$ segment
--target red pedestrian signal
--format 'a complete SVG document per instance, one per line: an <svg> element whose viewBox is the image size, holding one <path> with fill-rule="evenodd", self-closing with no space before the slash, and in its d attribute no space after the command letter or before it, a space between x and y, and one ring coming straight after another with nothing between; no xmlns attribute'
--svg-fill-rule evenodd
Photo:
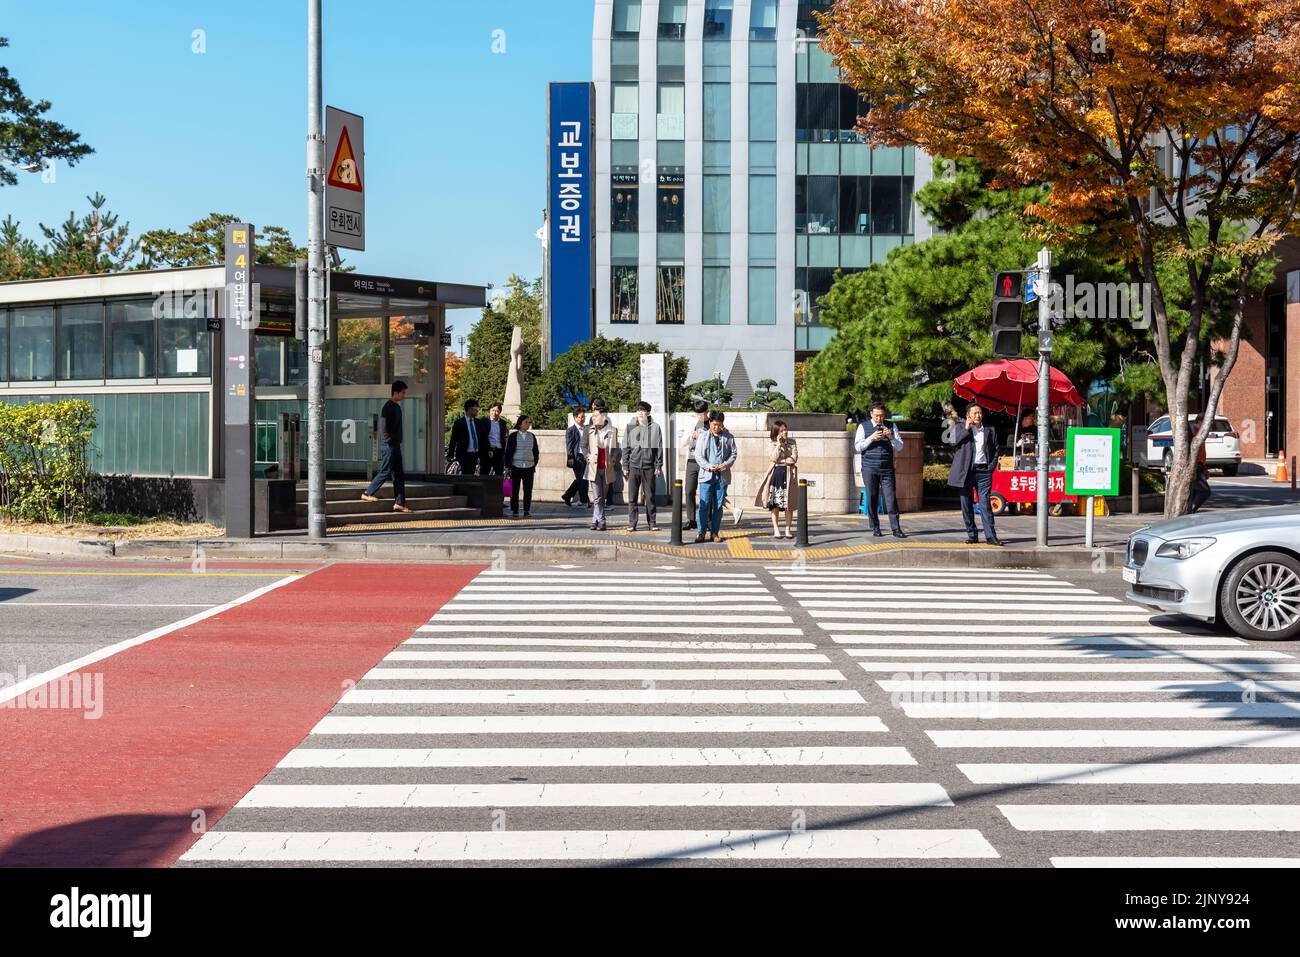
<svg viewBox="0 0 1300 957"><path fill-rule="evenodd" d="M1000 272L995 274L992 308L992 351L995 356L1016 358L1022 355L1023 274L1019 272Z"/></svg>
<svg viewBox="0 0 1300 957"><path fill-rule="evenodd" d="M994 298L1013 298L1020 299L1022 291L1022 274L1017 272L1002 272L996 274L994 286Z"/></svg>

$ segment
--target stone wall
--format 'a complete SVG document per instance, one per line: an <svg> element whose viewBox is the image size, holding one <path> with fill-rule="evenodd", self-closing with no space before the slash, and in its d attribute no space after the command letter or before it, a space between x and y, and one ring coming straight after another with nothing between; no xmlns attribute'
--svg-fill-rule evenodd
<svg viewBox="0 0 1300 957"><path fill-rule="evenodd" d="M749 509L770 463L769 417L784 419L799 445L799 477L809 480L809 514L844 514L857 510L861 485L853 447L853 432L839 428L845 420L842 416L810 413L782 413L728 412L726 424L738 443L738 461L733 473L733 500ZM534 490L534 502L555 502L573 480L572 471L565 466L563 430L537 430L540 457ZM923 444L921 433L902 432L905 445L897 460L899 506L901 511L918 511L922 504L922 470ZM679 449L660 489L661 501L666 503L671 479L684 477L684 452ZM675 434L688 432L695 419L693 414L682 413L673 415ZM610 416L622 434L630 415L615 413ZM621 478L616 488L616 502L623 502Z"/></svg>

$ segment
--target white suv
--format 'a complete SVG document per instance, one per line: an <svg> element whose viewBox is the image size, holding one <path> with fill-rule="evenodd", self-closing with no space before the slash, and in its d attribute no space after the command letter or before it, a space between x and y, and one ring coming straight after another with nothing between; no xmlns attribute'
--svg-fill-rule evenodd
<svg viewBox="0 0 1300 957"><path fill-rule="evenodd" d="M1225 476L1235 476L1238 472L1242 457L1239 434L1225 417L1215 416L1205 446L1207 467L1221 469ZM1146 443L1146 467L1161 467L1167 471L1172 467L1173 447L1173 436L1170 416L1166 415L1157 419L1148 427ZM1198 415L1193 414L1188 417L1193 424L1197 423Z"/></svg>

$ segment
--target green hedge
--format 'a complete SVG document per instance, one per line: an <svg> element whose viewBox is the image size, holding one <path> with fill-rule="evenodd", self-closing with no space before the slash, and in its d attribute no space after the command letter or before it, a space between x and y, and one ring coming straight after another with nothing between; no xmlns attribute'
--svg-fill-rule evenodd
<svg viewBox="0 0 1300 957"><path fill-rule="evenodd" d="M41 403L17 404L0 403L0 517L46 522L82 520L89 510L89 442L97 420L92 403L80 399Z"/></svg>

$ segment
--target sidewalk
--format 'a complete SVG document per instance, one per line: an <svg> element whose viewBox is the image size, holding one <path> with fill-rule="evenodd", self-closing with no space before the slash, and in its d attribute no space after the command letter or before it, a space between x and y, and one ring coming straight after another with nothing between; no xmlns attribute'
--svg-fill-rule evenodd
<svg viewBox="0 0 1300 957"><path fill-rule="evenodd" d="M892 538L885 523L885 537L873 538L866 516L812 516L808 548L798 548L793 541L772 539L769 517L758 508L746 508L740 526L725 518L720 543L695 545L693 531L683 531L683 545L670 544L671 509L659 508L659 532L637 531L628 531L626 505L613 506L608 513L608 532L591 531L588 511L539 501L528 519L456 519L355 526L355 530L333 530L324 542L309 541L305 529L242 540L202 539L163 541L80 541L52 536L0 534L0 551L106 557L193 559L196 547L212 558L479 562L557 564L694 562L827 563L858 565L942 565L960 567L1091 567L1096 561L1122 561L1127 538L1134 530L1161 520L1158 512L1134 516L1124 511L1127 498L1112 503L1118 514L1095 518L1093 549L1084 547L1085 518L1079 515L1049 518L1049 548L1036 547L1036 521L1033 515L1003 515L996 520L1003 547L965 544L964 526L958 509L944 508L903 515L904 540ZM1289 488L1248 480L1213 477L1215 495L1206 511L1300 500Z"/></svg>

